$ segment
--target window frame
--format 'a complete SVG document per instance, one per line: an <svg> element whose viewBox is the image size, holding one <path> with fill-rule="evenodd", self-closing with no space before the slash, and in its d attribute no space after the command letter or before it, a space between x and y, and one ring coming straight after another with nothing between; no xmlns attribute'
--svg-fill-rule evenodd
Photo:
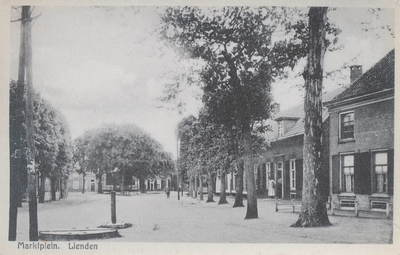
<svg viewBox="0 0 400 255"><path fill-rule="evenodd" d="M340 156L340 187L341 193L345 193L354 194L355 181L357 181L354 179L355 163L355 152L349 152L345 153L341 153ZM353 168L352 181L353 181L352 185L352 189L351 191L347 191L345 187L345 183L344 164L344 157L346 156L352 156L353 158Z"/></svg>
<svg viewBox="0 0 400 255"><path fill-rule="evenodd" d="M387 195L389 190L388 189L388 175L389 159L389 151L386 149L382 149L384 150L375 150L371 151L371 173L372 189L372 193L375 194L383 194ZM386 175L385 173L386 178L385 183L386 183L384 192L378 192L377 185L377 180L375 171L375 167L378 166L375 164L376 160L376 155L380 153L385 153L386 155ZM384 165L380 164L378 165L382 166Z"/></svg>
<svg viewBox="0 0 400 255"><path fill-rule="evenodd" d="M291 159L289 165L290 163L290 170L289 168L290 176L290 190L296 190L296 159Z"/></svg>
<svg viewBox="0 0 400 255"><path fill-rule="evenodd" d="M278 132L278 138L282 138L284 135L284 125L283 120L279 120L277 124L278 124L277 130Z"/></svg>
<svg viewBox="0 0 400 255"><path fill-rule="evenodd" d="M259 187L258 186L258 170L259 164L254 164L253 169L254 167L254 177L256 191Z"/></svg>
<svg viewBox="0 0 400 255"><path fill-rule="evenodd" d="M338 125L339 133L339 141L354 141L355 137L355 111L353 110L349 110L351 111L346 111L339 113L339 127ZM343 118L342 116L352 113L353 115L353 124L352 137L343 138L342 136L343 134L342 126L343 122Z"/></svg>

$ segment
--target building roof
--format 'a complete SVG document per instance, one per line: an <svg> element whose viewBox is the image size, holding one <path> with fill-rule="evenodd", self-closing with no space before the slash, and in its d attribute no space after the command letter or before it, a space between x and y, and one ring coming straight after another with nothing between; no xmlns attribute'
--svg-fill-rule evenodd
<svg viewBox="0 0 400 255"><path fill-rule="evenodd" d="M285 133L281 139L282 139L299 135L304 134L304 117L305 115L303 103L294 107L276 114L275 119L274 117L275 120L292 119L296 118L297 121L295 123L292 128ZM328 92L323 93L322 97L322 101L325 102L331 100L336 96L342 92L346 88L338 88L338 89ZM323 108L322 117L324 122L326 120L329 115L327 108ZM277 138L277 132L276 134L275 139Z"/></svg>
<svg viewBox="0 0 400 255"><path fill-rule="evenodd" d="M394 60L395 54L393 49L383 58L371 68L356 80L345 90L341 93L334 97L332 101L336 101L353 97L357 97L376 92L388 89L394 89Z"/></svg>

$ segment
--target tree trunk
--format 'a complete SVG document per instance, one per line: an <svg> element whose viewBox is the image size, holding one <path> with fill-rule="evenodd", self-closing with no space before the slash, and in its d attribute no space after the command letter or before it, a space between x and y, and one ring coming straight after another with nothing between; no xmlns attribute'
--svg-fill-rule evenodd
<svg viewBox="0 0 400 255"><path fill-rule="evenodd" d="M221 179L221 183L220 198L218 204L226 204L228 203L226 199L226 184L225 180L226 174L224 168L221 172L221 176L220 174Z"/></svg>
<svg viewBox="0 0 400 255"><path fill-rule="evenodd" d="M184 172L182 172L181 179L181 196L183 196L184 186Z"/></svg>
<svg viewBox="0 0 400 255"><path fill-rule="evenodd" d="M297 221L291 226L296 227L309 227L326 226L331 225L327 215L326 202L323 195L322 178L322 126L322 81L324 57L326 49L325 31L327 7L311 7L309 13L309 31L310 35L309 42L308 61L306 69L304 73L305 83L305 98L304 102L305 116L305 128L303 154L303 180L302 203L301 212Z"/></svg>
<svg viewBox="0 0 400 255"><path fill-rule="evenodd" d="M64 198L67 198L68 196L68 192L67 179L62 180L64 181Z"/></svg>
<svg viewBox="0 0 400 255"><path fill-rule="evenodd" d="M197 180L197 175L195 175L194 178L194 196L197 200L198 187Z"/></svg>
<svg viewBox="0 0 400 255"><path fill-rule="evenodd" d="M124 195L125 195L125 186L124 184L125 180L124 171L122 170L120 171L121 175L120 190L121 194Z"/></svg>
<svg viewBox="0 0 400 255"><path fill-rule="evenodd" d="M41 203L44 203L45 199L45 182L46 178L43 172L42 174L41 172L40 179L39 192L38 192L39 197L39 201L37 202Z"/></svg>
<svg viewBox="0 0 400 255"><path fill-rule="evenodd" d="M208 176L209 178L207 188L208 197L206 203L212 202L216 202L213 199L213 192L214 194L213 187L213 175L210 171L208 174L210 176Z"/></svg>
<svg viewBox="0 0 400 255"><path fill-rule="evenodd" d="M64 197L64 189L63 180L64 178L63 177L59 180L60 190L60 197L58 198L63 199Z"/></svg>
<svg viewBox="0 0 400 255"><path fill-rule="evenodd" d="M143 177L139 177L140 187L141 193L146 193L145 185L145 181Z"/></svg>
<svg viewBox="0 0 400 255"><path fill-rule="evenodd" d="M251 131L249 124L244 123L242 126L242 137L244 157L244 170L246 173L247 179L246 177L247 183L247 210L245 219L251 219L258 218L257 200L254 171L252 165L253 164L252 159Z"/></svg>
<svg viewBox="0 0 400 255"><path fill-rule="evenodd" d="M51 187L51 201L56 201L56 183L57 179L53 177L51 179L50 177Z"/></svg>
<svg viewBox="0 0 400 255"><path fill-rule="evenodd" d="M82 192L83 193L85 193L85 178L86 174L84 171L82 174L83 181Z"/></svg>
<svg viewBox="0 0 400 255"><path fill-rule="evenodd" d="M244 207L243 200L243 175L244 169L243 162L242 159L238 165L238 172L236 176L236 190L235 201L233 207Z"/></svg>
<svg viewBox="0 0 400 255"><path fill-rule="evenodd" d="M188 192L189 197L192 197L193 199L193 178L191 177L189 177L189 194Z"/></svg>
<svg viewBox="0 0 400 255"><path fill-rule="evenodd" d="M200 195L199 199L200 197L200 201L203 201L204 200L203 195L203 182L202 177L203 176L199 175L199 183Z"/></svg>
<svg viewBox="0 0 400 255"><path fill-rule="evenodd" d="M103 194L102 183L102 178L103 174L104 173L100 172L96 175L98 182L98 188L97 193L101 194L102 192Z"/></svg>

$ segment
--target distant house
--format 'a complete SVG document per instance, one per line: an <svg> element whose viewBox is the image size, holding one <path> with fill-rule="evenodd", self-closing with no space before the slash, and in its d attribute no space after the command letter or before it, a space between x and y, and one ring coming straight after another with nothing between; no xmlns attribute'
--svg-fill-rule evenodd
<svg viewBox="0 0 400 255"><path fill-rule="evenodd" d="M393 202L394 152L394 49L370 69L350 84L348 88L323 105L329 109L330 121L329 137L330 191L332 199L340 209L354 209L356 202L361 210L386 210L389 204ZM361 73L361 67L357 67Z"/></svg>
<svg viewBox="0 0 400 255"><path fill-rule="evenodd" d="M174 183L170 175L164 178L160 177L150 178L145 180L145 190L152 191L160 190L164 190L165 186L166 186L172 189ZM103 174L102 179L102 188L104 192L108 192L113 190L120 191L121 176L120 172L116 171L117 172ZM69 177L68 182L68 190L72 192L82 192L83 188L83 176L76 171L72 171ZM97 181L95 173L91 172L87 172L85 176L85 192L97 192L99 187L98 179ZM140 187L139 179L131 176L127 176L124 180L125 186L125 190L138 190L142 187Z"/></svg>
<svg viewBox="0 0 400 255"><path fill-rule="evenodd" d="M256 182L258 189L258 193L264 195L268 192L268 179L271 178L275 181L274 193L277 198L286 199L301 199L302 195L303 177L303 156L304 122L305 113L304 112L304 105L301 104L290 109L275 114L273 128L276 127L276 131L269 134L270 145L265 153L255 167L257 175ZM328 111L324 107L323 112L323 155L324 166L321 168L327 171L321 181L326 188L324 196L327 198L329 194L328 148L328 144L324 141L328 141L329 121ZM340 88L339 89L323 94L323 101L330 100L345 89Z"/></svg>
<svg viewBox="0 0 400 255"><path fill-rule="evenodd" d="M82 192L83 186L83 176L76 171L72 171L67 181L68 189L71 192ZM91 172L87 172L85 178L85 192L97 192L98 188L98 182L94 173ZM103 182L104 184L104 179Z"/></svg>

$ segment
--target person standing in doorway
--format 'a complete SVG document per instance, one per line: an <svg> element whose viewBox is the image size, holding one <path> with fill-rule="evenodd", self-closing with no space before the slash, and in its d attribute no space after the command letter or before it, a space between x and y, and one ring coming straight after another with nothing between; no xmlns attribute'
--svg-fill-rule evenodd
<svg viewBox="0 0 400 255"><path fill-rule="evenodd" d="M268 196L271 197L275 197L275 181L270 177L269 176L268 185Z"/></svg>

